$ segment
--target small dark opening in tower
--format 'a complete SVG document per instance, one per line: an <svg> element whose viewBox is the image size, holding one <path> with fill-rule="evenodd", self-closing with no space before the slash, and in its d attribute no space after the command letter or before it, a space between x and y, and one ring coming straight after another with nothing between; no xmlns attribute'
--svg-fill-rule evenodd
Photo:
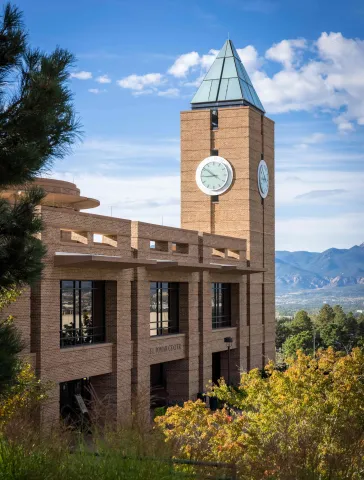
<svg viewBox="0 0 364 480"><path fill-rule="evenodd" d="M219 110L215 109L211 111L211 126L212 130L214 130L218 129L218 111Z"/></svg>
<svg viewBox="0 0 364 480"><path fill-rule="evenodd" d="M219 154L218 150L214 149L215 150L211 150L211 156L218 156Z"/></svg>
<svg viewBox="0 0 364 480"><path fill-rule="evenodd" d="M219 196L217 195L213 195L215 196L211 196L211 202L215 204L218 203L219 203Z"/></svg>

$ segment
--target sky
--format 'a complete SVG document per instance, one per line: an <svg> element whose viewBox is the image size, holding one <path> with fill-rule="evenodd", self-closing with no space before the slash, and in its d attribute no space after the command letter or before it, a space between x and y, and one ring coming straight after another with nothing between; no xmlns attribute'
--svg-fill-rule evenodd
<svg viewBox="0 0 364 480"><path fill-rule="evenodd" d="M77 59L70 76L70 87L74 94L74 103L83 125L83 141L74 146L72 154L54 163L51 177L76 182L83 195L99 199L102 205L93 212L166 225L180 226L179 191L179 111L190 109L190 100L228 35L237 49L269 117L276 121L276 249L322 251L330 247L347 248L364 241L363 209L364 205L364 7L362 0L306 0L300 3L289 0L86 0L19 0L15 3L23 10L31 44L49 53L58 45L73 52Z"/></svg>

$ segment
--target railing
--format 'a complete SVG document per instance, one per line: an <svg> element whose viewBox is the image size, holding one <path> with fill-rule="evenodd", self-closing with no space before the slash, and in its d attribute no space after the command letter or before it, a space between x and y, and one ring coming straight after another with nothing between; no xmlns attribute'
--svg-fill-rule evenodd
<svg viewBox="0 0 364 480"><path fill-rule="evenodd" d="M84 326L79 328L75 328L71 326L66 326L60 330L60 347L63 348L75 346L90 345L90 344L103 343L105 342L105 326L97 326L93 327L89 326Z"/></svg>
<svg viewBox="0 0 364 480"><path fill-rule="evenodd" d="M232 326L231 323L231 315L223 315L219 316L213 316L212 319L212 329L227 328Z"/></svg>

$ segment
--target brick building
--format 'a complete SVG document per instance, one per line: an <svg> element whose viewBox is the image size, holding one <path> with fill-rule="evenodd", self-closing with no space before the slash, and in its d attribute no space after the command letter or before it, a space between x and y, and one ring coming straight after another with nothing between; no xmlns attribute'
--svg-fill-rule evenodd
<svg viewBox="0 0 364 480"><path fill-rule="evenodd" d="M231 382L238 382L240 371L262 366L274 356L275 327L274 308L274 123L268 119L232 42L227 40L192 101L192 109L181 113L181 229L98 215L83 211L98 206L98 200L82 197L74 184L56 180L38 179L47 194L39 210L45 227L41 237L48 249L42 279L18 299L12 310L27 346L26 354L30 356L40 378L53 384L49 399L42 412L42 421L51 422L82 408L90 389L99 399L107 397L113 416L121 421L128 419L134 406L148 411L152 403L171 403L198 397L209 381L228 376L228 363ZM5 192L10 200L20 194L18 190ZM227 346L231 346L229 363Z"/></svg>

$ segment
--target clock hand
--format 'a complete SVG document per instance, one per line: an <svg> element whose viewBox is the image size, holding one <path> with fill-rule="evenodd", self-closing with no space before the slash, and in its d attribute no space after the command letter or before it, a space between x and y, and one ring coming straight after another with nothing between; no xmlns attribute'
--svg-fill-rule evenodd
<svg viewBox="0 0 364 480"><path fill-rule="evenodd" d="M212 176L217 177L217 175L215 175L209 170L205 167L205 170L212 175Z"/></svg>

